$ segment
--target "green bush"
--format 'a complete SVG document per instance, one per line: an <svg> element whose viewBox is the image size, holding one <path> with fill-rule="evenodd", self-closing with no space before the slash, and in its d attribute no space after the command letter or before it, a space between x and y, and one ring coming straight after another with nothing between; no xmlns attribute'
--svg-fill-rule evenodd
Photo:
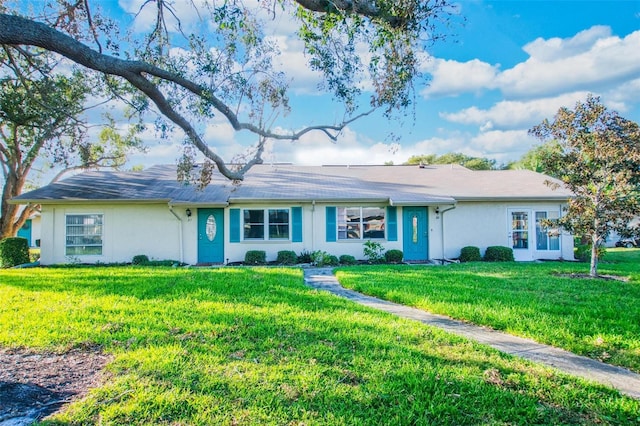
<svg viewBox="0 0 640 426"><path fill-rule="evenodd" d="M317 250L311 253L312 263L316 266L320 267L327 266L334 266L338 265L338 257L331 255L324 251Z"/></svg>
<svg viewBox="0 0 640 426"><path fill-rule="evenodd" d="M338 266L339 264L339 258L334 255L328 255L325 259L325 265L330 266Z"/></svg>
<svg viewBox="0 0 640 426"><path fill-rule="evenodd" d="M0 241L0 267L7 268L22 264L30 263L28 242L25 238L15 237L9 237Z"/></svg>
<svg viewBox="0 0 640 426"><path fill-rule="evenodd" d="M494 262L499 262L514 261L513 251L511 248L502 246L491 246L486 248L484 259L485 261Z"/></svg>
<svg viewBox="0 0 640 426"><path fill-rule="evenodd" d="M369 240L364 243L364 250L363 248L364 255L370 263L380 263L385 259L383 254L384 248L380 242Z"/></svg>
<svg viewBox="0 0 640 426"><path fill-rule="evenodd" d="M460 262L470 262L481 261L482 259L479 248L474 246L467 246L462 248L459 258Z"/></svg>
<svg viewBox="0 0 640 426"><path fill-rule="evenodd" d="M388 263L401 263L403 259L403 252L400 250L394 249L390 249L392 250L388 250L385 254L385 261Z"/></svg>
<svg viewBox="0 0 640 426"><path fill-rule="evenodd" d="M135 255L132 260L132 265L146 265L149 263L149 259L147 255L140 254L142 255Z"/></svg>
<svg viewBox="0 0 640 426"><path fill-rule="evenodd" d="M297 262L300 263L312 263L313 261L312 257L312 253L307 250L303 250L298 257Z"/></svg>
<svg viewBox="0 0 640 426"><path fill-rule="evenodd" d="M354 265L358 262L357 261L354 256L348 255L341 255L339 259L339 263L343 265Z"/></svg>
<svg viewBox="0 0 640 426"><path fill-rule="evenodd" d="M245 257L244 263L248 265L262 265L266 264L266 252L261 250L251 250L246 252Z"/></svg>
<svg viewBox="0 0 640 426"><path fill-rule="evenodd" d="M294 251L287 250L283 250L278 252L276 261L280 264L285 265L294 265L298 262L298 257Z"/></svg>

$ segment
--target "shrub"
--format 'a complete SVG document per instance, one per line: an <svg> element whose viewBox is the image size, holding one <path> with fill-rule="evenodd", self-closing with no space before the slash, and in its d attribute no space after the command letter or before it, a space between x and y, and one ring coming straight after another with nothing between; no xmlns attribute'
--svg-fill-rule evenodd
<svg viewBox="0 0 640 426"><path fill-rule="evenodd" d="M341 255L339 259L339 263L343 265L355 265L357 262L354 256L348 255Z"/></svg>
<svg viewBox="0 0 640 426"><path fill-rule="evenodd" d="M364 247L363 251L365 256L370 263L380 263L384 258L383 254L384 248L381 243L369 240L364 243Z"/></svg>
<svg viewBox="0 0 640 426"><path fill-rule="evenodd" d="M303 250L298 257L297 262L300 263L313 263L312 254L312 253L307 250Z"/></svg>
<svg viewBox="0 0 640 426"><path fill-rule="evenodd" d="M403 259L403 252L400 250L395 249L391 249L386 252L384 258L385 256L385 261L388 263L401 263Z"/></svg>
<svg viewBox="0 0 640 426"><path fill-rule="evenodd" d="M27 239L18 237L9 237L0 241L0 267L7 268L22 264L29 263L30 260L29 255L29 248Z"/></svg>
<svg viewBox="0 0 640 426"><path fill-rule="evenodd" d="M146 265L149 263L149 259L147 255L140 254L142 255L135 255L132 260L132 265Z"/></svg>
<svg viewBox="0 0 640 426"><path fill-rule="evenodd" d="M486 248L484 259L486 261L493 262L510 261L514 261L513 251L511 248L502 246L491 246Z"/></svg>
<svg viewBox="0 0 640 426"><path fill-rule="evenodd" d="M459 258L460 262L470 262L481 261L482 259L479 248L474 246L467 246L462 248Z"/></svg>
<svg viewBox="0 0 640 426"><path fill-rule="evenodd" d="M266 264L266 252L262 250L250 250L246 252L245 257L244 263L250 265L262 265Z"/></svg>
<svg viewBox="0 0 640 426"><path fill-rule="evenodd" d="M330 266L338 266L339 264L339 260L337 256L333 255L328 255L325 260L325 265Z"/></svg>
<svg viewBox="0 0 640 426"><path fill-rule="evenodd" d="M278 252L276 261L280 264L285 265L293 265L297 263L298 259L298 257L294 251L287 250L283 250Z"/></svg>
<svg viewBox="0 0 640 426"><path fill-rule="evenodd" d="M312 263L316 266L320 267L327 266L334 266L338 265L338 257L331 255L324 251L317 250L311 253Z"/></svg>

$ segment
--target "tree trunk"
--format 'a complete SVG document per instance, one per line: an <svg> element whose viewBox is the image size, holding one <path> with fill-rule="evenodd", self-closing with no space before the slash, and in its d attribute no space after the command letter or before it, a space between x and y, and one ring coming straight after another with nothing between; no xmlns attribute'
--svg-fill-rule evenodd
<svg viewBox="0 0 640 426"><path fill-rule="evenodd" d="M599 238L595 235L593 235L591 243L591 251L590 274L591 277L597 277L598 257L598 246Z"/></svg>

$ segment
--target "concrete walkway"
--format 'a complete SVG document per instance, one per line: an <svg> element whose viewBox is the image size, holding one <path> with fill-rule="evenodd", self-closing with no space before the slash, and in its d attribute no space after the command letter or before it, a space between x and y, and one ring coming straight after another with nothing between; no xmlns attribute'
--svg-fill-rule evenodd
<svg viewBox="0 0 640 426"><path fill-rule="evenodd" d="M623 368L610 365L553 347L537 343L533 341L449 318L445 316L433 314L417 309L372 297L350 290L343 288L332 273L332 268L313 268L304 270L305 284L318 289L325 290L363 305L384 311L401 317L419 321L426 324L438 327L447 331L490 346L503 352L553 367L565 373L577 376L612 387L633 398L640 399L640 375Z"/></svg>

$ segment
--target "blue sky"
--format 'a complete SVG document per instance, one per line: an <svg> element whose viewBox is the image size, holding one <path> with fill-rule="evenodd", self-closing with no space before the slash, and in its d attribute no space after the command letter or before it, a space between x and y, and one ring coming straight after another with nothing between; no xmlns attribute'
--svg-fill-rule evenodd
<svg viewBox="0 0 640 426"><path fill-rule="evenodd" d="M452 151L494 159L500 163L516 160L538 142L527 134L527 130L545 118L551 119L559 107L573 105L590 93L600 96L605 104L629 119L640 122L640 0L614 1L504 1L467 0L457 3L466 23L454 25L450 39L434 46L423 61L423 71L432 76L429 87L418 87L415 119L387 122L379 114L367 117L349 126L336 144L317 133L295 143L279 142L269 147L265 161L303 164L381 164L389 160L398 165L414 154L441 154ZM297 128L307 125L332 123L339 117L338 108L328 98L315 94L316 77L305 68L305 61L294 38L279 29L276 21L271 29L281 44L283 69L293 71L292 114L279 122L280 126ZM243 150L250 138L234 133L223 121L213 121L202 130L210 145L227 159ZM178 158L181 136L159 144L153 134L144 134L150 149L147 155L135 155L130 164L172 163ZM142 0L119 0L118 7L128 12L136 11ZM140 16L136 25L141 30L145 28L145 16ZM390 131L399 137L398 144L389 140Z"/></svg>

